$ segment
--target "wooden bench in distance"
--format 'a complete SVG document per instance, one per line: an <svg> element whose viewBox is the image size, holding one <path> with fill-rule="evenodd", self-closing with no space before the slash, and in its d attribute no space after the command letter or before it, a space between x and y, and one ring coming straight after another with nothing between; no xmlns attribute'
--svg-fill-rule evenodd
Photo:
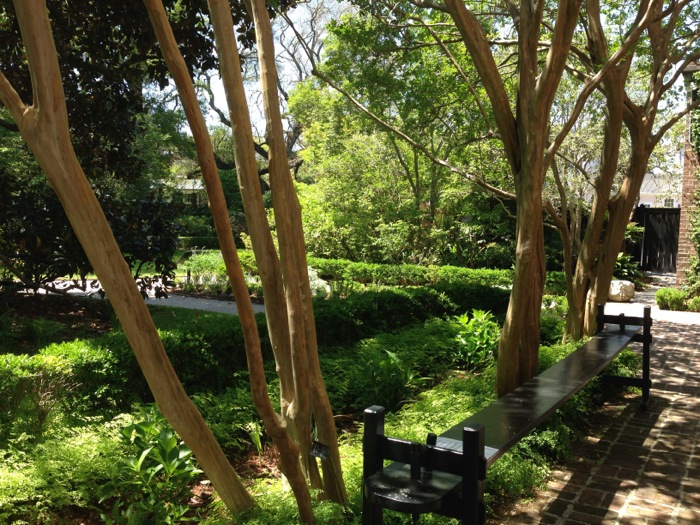
<svg viewBox="0 0 700 525"><path fill-rule="evenodd" d="M641 407L646 408L651 389L650 370L651 321L650 307L645 307L643 317L610 316L604 314L603 306L598 307L597 326L602 328L594 337L563 359L528 382L438 436L430 434L425 444L396 439L384 435L384 409L376 405L366 409L363 442L363 525L377 525L382 523L382 508L415 515L432 512L456 518L469 525L484 523L483 484L488 467L603 371L621 351L632 342L642 342L642 378L605 377L617 382L640 387L642 391ZM385 461L393 462L385 467Z"/></svg>

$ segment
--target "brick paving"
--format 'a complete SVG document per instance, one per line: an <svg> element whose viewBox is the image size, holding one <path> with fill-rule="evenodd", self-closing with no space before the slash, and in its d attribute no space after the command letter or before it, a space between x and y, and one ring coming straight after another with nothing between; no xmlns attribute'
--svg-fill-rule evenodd
<svg viewBox="0 0 700 525"><path fill-rule="evenodd" d="M640 411L638 398L614 399L607 402L595 418L592 434L578 446L573 459L566 465L554 471L551 481L532 501L520 504L490 523L517 525L540 524L563 525L603 524L610 525L700 524L700 314L683 314L676 312L663 312L653 307L652 316L654 320L651 371L653 385L648 411ZM610 305L626 312L636 305ZM641 307L637 306L629 315L641 315Z"/></svg>

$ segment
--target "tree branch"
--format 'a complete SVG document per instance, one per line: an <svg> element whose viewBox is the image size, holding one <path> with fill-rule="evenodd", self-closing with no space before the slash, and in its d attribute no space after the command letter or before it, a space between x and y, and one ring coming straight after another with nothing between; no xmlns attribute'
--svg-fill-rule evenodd
<svg viewBox="0 0 700 525"><path fill-rule="evenodd" d="M415 21L420 24L425 29L426 29L443 51L455 68L466 85L468 90L472 94L480 112L485 121L489 120L488 116L474 88L468 78L464 70L449 50L446 45L435 31L421 20L414 18Z"/></svg>
<svg viewBox="0 0 700 525"><path fill-rule="evenodd" d="M417 7L434 9L440 11L444 12L448 12L448 11L445 5L440 3L429 0L410 0L410 2Z"/></svg>
<svg viewBox="0 0 700 525"><path fill-rule="evenodd" d="M690 112L700 107L700 98L691 103L687 105L684 110L676 114L663 125L659 129L651 138L651 142L655 145L659 142L665 133L670 129L679 121L683 118Z"/></svg>
<svg viewBox="0 0 700 525"><path fill-rule="evenodd" d="M569 118L547 150L544 162L546 167L551 163L554 155L565 138L577 120L589 96L602 82L609 71L619 62L626 57L631 48L636 44L643 31L652 20L652 10L650 5L649 7L638 23L629 33L622 45L618 49L603 66L596 75L588 79L584 88L579 95L573 110Z"/></svg>
<svg viewBox="0 0 700 525"><path fill-rule="evenodd" d="M513 173L517 173L519 169L518 153L519 149L519 143L516 122L510 106L510 101L484 31L472 12L468 10L461 0L446 0L446 6L459 31L470 54L491 102L495 118L504 143L506 155Z"/></svg>
<svg viewBox="0 0 700 525"><path fill-rule="evenodd" d="M5 107L9 110L15 122L19 122L21 119L24 112L27 107L21 99L19 95L2 72L0 72L0 100ZM14 130L3 124L7 121L2 120L3 126L7 129ZM15 124L17 132L20 128Z"/></svg>

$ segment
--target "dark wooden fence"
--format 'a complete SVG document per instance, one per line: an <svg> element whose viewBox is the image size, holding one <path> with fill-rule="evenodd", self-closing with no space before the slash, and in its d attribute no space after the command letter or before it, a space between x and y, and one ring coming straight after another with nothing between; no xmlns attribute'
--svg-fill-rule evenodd
<svg viewBox="0 0 700 525"><path fill-rule="evenodd" d="M644 227L643 240L630 247L629 251L635 260L639 262L642 269L646 271L672 273L676 271L676 267L679 238L680 208L650 208L642 206L635 211L633 219L637 224Z"/></svg>

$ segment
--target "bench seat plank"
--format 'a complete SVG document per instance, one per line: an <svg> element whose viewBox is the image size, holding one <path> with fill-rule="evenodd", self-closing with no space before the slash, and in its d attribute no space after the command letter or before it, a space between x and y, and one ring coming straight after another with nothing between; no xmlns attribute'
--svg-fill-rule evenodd
<svg viewBox="0 0 700 525"><path fill-rule="evenodd" d="M594 377L604 370L618 354L634 340L637 333L642 330L642 326L626 326L622 333L616 325L605 328L584 345L537 376L468 418L460 422L439 436L436 445L442 448L461 450L462 429L478 423L485 426L485 454L488 467L509 449L583 388Z"/></svg>

